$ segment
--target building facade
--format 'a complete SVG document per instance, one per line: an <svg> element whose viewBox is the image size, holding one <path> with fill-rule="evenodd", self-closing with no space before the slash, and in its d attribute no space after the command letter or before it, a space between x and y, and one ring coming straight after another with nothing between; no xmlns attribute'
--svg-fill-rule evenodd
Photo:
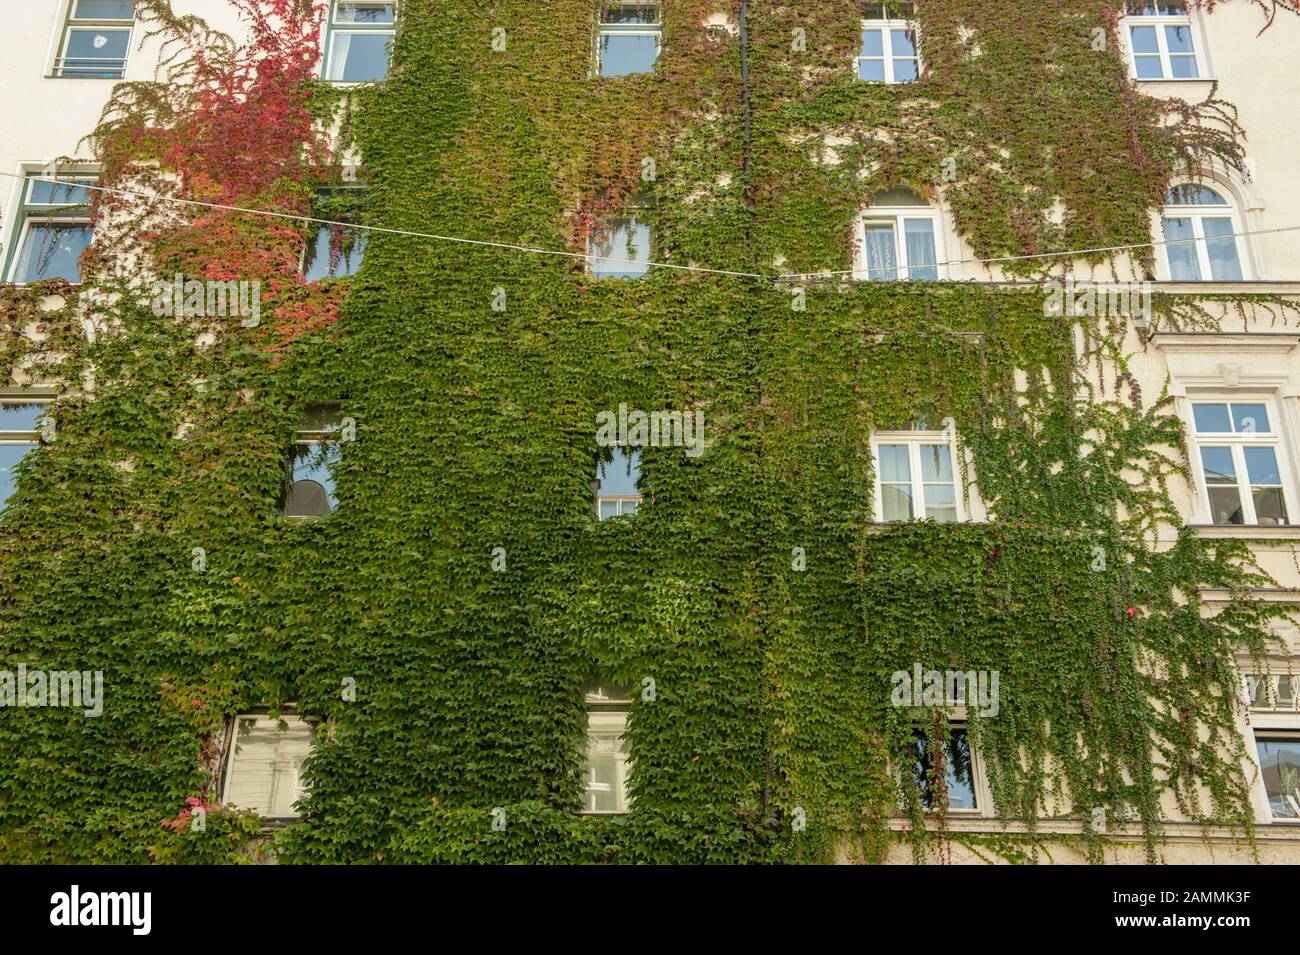
<svg viewBox="0 0 1300 955"><path fill-rule="evenodd" d="M479 5L425 0L37 0L11 31L0 96L0 670L0 857L10 861L216 861L250 854L289 861L923 861L1300 862L1300 552L1300 191L1293 187L1296 14L1292 4L1004 0L773 4L680 0Z"/></svg>

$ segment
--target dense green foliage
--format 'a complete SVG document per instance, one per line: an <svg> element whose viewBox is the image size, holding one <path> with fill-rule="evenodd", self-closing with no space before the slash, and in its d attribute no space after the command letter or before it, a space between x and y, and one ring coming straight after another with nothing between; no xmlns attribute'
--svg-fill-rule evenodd
<svg viewBox="0 0 1300 955"><path fill-rule="evenodd" d="M275 839L282 861L760 861L828 858L840 845L879 860L903 804L919 854L932 842L917 796L894 775L915 715L890 706L890 673L913 666L1000 671L1001 712L971 724L1001 815L1032 820L1048 809L1085 821L1093 807L1142 824L1154 846L1166 793L1192 817L1250 827L1234 724L1235 650L1262 650L1273 609L1246 598L1255 576L1243 545L1181 536L1174 549L1153 554L1143 534L1176 521L1163 482L1182 462L1180 427L1165 405L1080 377L1072 323L1044 316L1042 294L972 285L816 284L796 311L789 286L767 280L656 270L638 281L592 280L575 260L375 233L336 323L312 311L317 289L280 290L278 319L252 331L227 320L197 345L194 324L154 315L130 293L97 306L112 329L86 345L74 306L37 314L34 295L6 292L0 303L4 367L33 354L72 389L58 404L59 439L27 458L0 537L0 661L106 671L105 716L92 721L55 709L0 714L0 857L7 861L202 861L233 856L253 821L213 810L206 833L161 824L213 790L212 733L241 708L290 702L324 719L302 818ZM1160 108L1127 85L1111 26L1093 2L929 0L918 10L930 79L905 89L855 83L850 68L860 13L848 2L750 6L748 22L749 146L739 39L703 24L714 3L669 1L657 73L602 82L589 76L595 6L587 0L532 4L407 0L388 82L352 93L348 123L366 163L368 223L443 235L580 250L592 217L642 190L660 261L760 272L848 268L851 217L873 190L899 183L933 194L948 156L958 172L946 195L957 225L979 254L1004 255L1147 240L1147 218L1189 142L1215 145L1195 122L1163 128ZM924 415L953 417L994 520L975 525L873 524L871 431ZM591 509L595 414L618 407L705 410L707 453L651 448L642 456L646 504L634 518L597 523ZM614 820L579 816L584 681L594 675L657 689L631 711L634 811ZM359 425L337 471L338 511L309 522L275 517L289 439L304 406L336 400ZM283 158L282 177L248 191L302 212L322 168ZM303 234L233 215L218 235L254 250L301 249ZM157 239L162 272L194 262L202 228ZM104 135L120 166L162 154L151 137ZM1225 587L1239 597L1213 621L1200 617L1198 587ZM1088 324L1093 353L1123 365L1103 328ZM827 134L847 137L837 165L817 160ZM34 320L50 331L44 344L16 334ZM1106 50L1092 49L1093 27L1112 30ZM806 30L806 51L791 51L792 28Z"/></svg>

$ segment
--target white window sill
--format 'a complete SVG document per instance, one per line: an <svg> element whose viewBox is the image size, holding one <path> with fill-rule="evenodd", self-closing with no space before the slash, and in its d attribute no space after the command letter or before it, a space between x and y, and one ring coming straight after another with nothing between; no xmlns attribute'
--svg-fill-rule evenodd
<svg viewBox="0 0 1300 955"><path fill-rule="evenodd" d="M1199 537L1213 539L1300 539L1300 525L1227 525L1205 524L1187 524Z"/></svg>

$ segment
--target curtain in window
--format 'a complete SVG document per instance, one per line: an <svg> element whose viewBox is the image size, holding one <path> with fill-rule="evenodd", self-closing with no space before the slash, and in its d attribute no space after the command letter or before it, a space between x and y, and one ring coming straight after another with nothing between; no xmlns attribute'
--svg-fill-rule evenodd
<svg viewBox="0 0 1300 955"><path fill-rule="evenodd" d="M865 254L869 280L892 280L897 278L897 264L894 230L893 226L888 224L868 224L865 229Z"/></svg>
<svg viewBox="0 0 1300 955"><path fill-rule="evenodd" d="M909 277L916 280L938 280L938 273L933 222L929 220L911 219L905 221L904 228Z"/></svg>

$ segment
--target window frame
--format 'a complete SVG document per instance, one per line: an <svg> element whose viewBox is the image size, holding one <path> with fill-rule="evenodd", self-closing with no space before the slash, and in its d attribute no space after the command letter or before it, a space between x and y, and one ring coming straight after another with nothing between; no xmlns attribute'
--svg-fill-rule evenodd
<svg viewBox="0 0 1300 955"><path fill-rule="evenodd" d="M87 227L91 229L90 241L93 242L94 223L89 203L48 203L31 201L32 191L37 183L46 179L47 165L24 164L21 168L23 175L18 184L18 200L14 210L13 223L9 233L12 238L5 251L0 280L19 286L30 284L29 280L19 279L17 272L24 255L34 225L58 225ZM52 177L61 181L94 185L98 182L98 170L79 165L68 169L57 169ZM70 285L79 286L83 280L79 267L76 281L68 280ZM47 281L49 277L32 281ZM51 183L56 189L58 184Z"/></svg>
<svg viewBox="0 0 1300 955"><path fill-rule="evenodd" d="M400 16L400 0L373 0L374 5L391 2L393 6L394 16L392 24L343 22L337 22L335 18L338 6L343 3L366 3L368 0L328 0L329 8L324 19L322 51L321 79L329 83L346 87L357 86L366 83L384 83L392 66L391 55L391 45L395 42ZM378 80L357 80L331 79L329 75L334 58L333 49L336 36L347 34L377 34L389 35L390 45L388 61L384 77Z"/></svg>
<svg viewBox="0 0 1300 955"><path fill-rule="evenodd" d="M338 462L341 463L343 438L339 434L341 427L315 429L299 427L294 430L286 466L284 487L279 508L279 517L291 520L319 520L327 518L338 512L338 504L334 487L325 487L326 500L330 508L325 514L287 514L288 500L293 488L298 482L293 479L296 448L307 447L315 450L330 443L338 448ZM343 418L342 403L321 403L304 408L304 421L314 409L326 409L332 419Z"/></svg>
<svg viewBox="0 0 1300 955"><path fill-rule="evenodd" d="M607 495L600 494L601 473L603 468L614 465L613 457L608 461L601 455L597 455L596 471L593 481L594 513L598 523L622 517L634 517L639 512L641 504L645 501L646 494L630 495L611 494ZM641 476L641 457L643 448L616 444L615 448L630 460L635 458L635 469L636 483L639 487ZM613 502L616 506L616 513L604 518L601 513L602 502ZM624 506L629 503L635 503L638 508L628 513L624 514Z"/></svg>
<svg viewBox="0 0 1300 955"><path fill-rule="evenodd" d="M1292 742L1300 744L1300 718L1290 719L1281 713L1281 721L1276 715L1271 725L1255 725L1248 729L1250 759L1253 761L1256 772L1255 790L1259 804L1256 821L1265 825L1290 826L1300 826L1300 817L1277 817L1273 812L1263 774L1264 772L1259 752L1259 742Z"/></svg>
<svg viewBox="0 0 1300 955"><path fill-rule="evenodd" d="M1223 527L1254 527L1267 528L1291 526L1296 522L1296 497L1288 452L1289 447L1276 395L1246 392L1228 395L1209 392L1188 395L1186 424L1194 453L1190 455L1198 488L1198 500L1209 525ZM1284 505L1287 511L1288 524L1259 524L1245 462L1244 447L1272 447L1278 468ZM1201 451L1203 447L1221 447L1230 446L1237 481L1236 485L1244 522L1240 524L1219 524L1215 522ZM1221 404L1227 406L1230 423L1232 419L1231 405L1263 404L1270 418L1271 430L1263 435L1258 432L1200 432L1196 427L1195 408L1199 404Z"/></svg>
<svg viewBox="0 0 1300 955"><path fill-rule="evenodd" d="M586 725L584 735L583 773L583 807L579 814L593 816L610 816L623 815L631 811L632 803L627 786L632 767L630 748L626 756L619 761L617 768L618 777L613 786L622 809L600 810L588 808L588 794L592 791L587 777L590 766L593 722L604 718L607 722L617 718L621 721L622 730L617 738L621 744L627 741L628 720L631 712L632 702L631 694L622 688L606 683L599 683L583 692L586 715ZM603 691L609 689L612 695L606 696Z"/></svg>
<svg viewBox="0 0 1300 955"><path fill-rule="evenodd" d="M1168 192L1184 186L1208 189L1225 201L1223 205L1195 204L1172 204L1167 201L1161 206L1158 221L1162 243L1161 263L1168 281L1181 282L1227 283L1254 280L1254 272L1244 234L1245 229L1238 205L1230 191L1216 182L1179 181L1170 185ZM1202 220L1206 218L1227 218L1230 222L1232 238L1241 274L1241 279L1213 279L1207 241ZM1193 243L1200 279L1174 278L1169 252L1170 243L1163 223L1170 218L1191 219Z"/></svg>
<svg viewBox="0 0 1300 955"><path fill-rule="evenodd" d="M1137 82L1213 82L1205 52L1206 44L1201 22L1185 4L1183 14L1153 14L1129 13L1125 3L1120 21L1122 38L1130 79ZM1137 72L1136 54L1131 31L1134 26L1153 26L1155 31L1162 75L1158 77L1138 77ZM1172 75L1172 63L1165 30L1169 26L1186 26L1191 40L1193 61L1198 75L1194 77L1176 77ZM1140 55L1148 57L1156 55L1148 53ZM1180 57L1187 54L1172 54Z"/></svg>
<svg viewBox="0 0 1300 955"><path fill-rule="evenodd" d="M603 3L596 15L596 28L594 36L592 78L602 80L618 80L628 76L638 76L653 75L663 48L663 3L659 0L641 0L641 2L625 3ZM601 72L601 39L606 35L647 35L655 37L656 41L655 59L650 70L607 76ZM654 23L608 23L603 20L604 11L613 6L622 6L655 7L657 18Z"/></svg>
<svg viewBox="0 0 1300 955"><path fill-rule="evenodd" d="M256 719L262 721L270 721L270 709L266 707L254 707L240 710L227 718L224 739L225 745L221 756L220 803L223 807L231 807L230 794L239 721L245 719ZM297 711L296 705L287 704L280 710L278 719L295 721L310 727L311 733L307 754L303 759L310 757L317 733L319 719L301 716ZM272 814L259 812L255 807L239 806L234 808L250 809L256 813L264 824L269 823L272 827L284 825L301 818L300 814ZM301 763L299 765L295 786L294 804L307 796L309 791L302 784Z"/></svg>
<svg viewBox="0 0 1300 955"><path fill-rule="evenodd" d="M112 82L120 81L125 78L135 40L135 30L137 19L134 3L131 20L80 18L75 16L79 0L67 0L63 21L48 78L59 79L105 80ZM86 61L89 57L70 57L66 55L71 35L74 31L84 31L89 30L127 32L126 50L121 60L121 66L115 76L89 75L65 72L64 60ZM110 72L107 68L101 72Z"/></svg>
<svg viewBox="0 0 1300 955"><path fill-rule="evenodd" d="M885 205L878 206L870 205L863 208L857 219L856 234L858 248L857 263L853 274L854 280L875 282L932 281L946 281L948 277L940 211L934 204L911 206ZM936 279L914 279L908 274L914 266L907 261L906 224L907 220L922 220L930 223L933 237ZM897 273L903 277L879 279L870 277L872 270L867 259L867 230L869 225L888 223L892 229Z"/></svg>
<svg viewBox="0 0 1300 955"><path fill-rule="evenodd" d="M920 50L920 33L916 21L896 18L884 19L872 19L862 18L860 34L870 29L882 33L882 57L864 56L860 47L851 60L857 82L887 85L905 85L920 80L923 74L924 66ZM912 32L912 42L915 53L914 57L896 56L892 53L892 30L906 30ZM883 80L866 79L861 76L860 64L865 60L882 63L885 76ZM899 80L895 77L894 60L914 61L916 70L916 78Z"/></svg>
<svg viewBox="0 0 1300 955"><path fill-rule="evenodd" d="M884 525L912 523L928 519L918 515L917 501L923 514L925 507L924 488L927 483L935 484L940 482L925 482L920 464L921 446L941 444L948 446L952 471L952 483L955 498L956 520L947 523L966 523L972 518L965 499L963 475L965 462L959 457L960 446L957 438L955 424L951 418L945 418L941 429L885 430L872 430L871 443L874 469L873 486L873 523ZM895 482L881 482L880 445L907 445L908 451L913 516L907 521L888 521L884 519L882 484Z"/></svg>

